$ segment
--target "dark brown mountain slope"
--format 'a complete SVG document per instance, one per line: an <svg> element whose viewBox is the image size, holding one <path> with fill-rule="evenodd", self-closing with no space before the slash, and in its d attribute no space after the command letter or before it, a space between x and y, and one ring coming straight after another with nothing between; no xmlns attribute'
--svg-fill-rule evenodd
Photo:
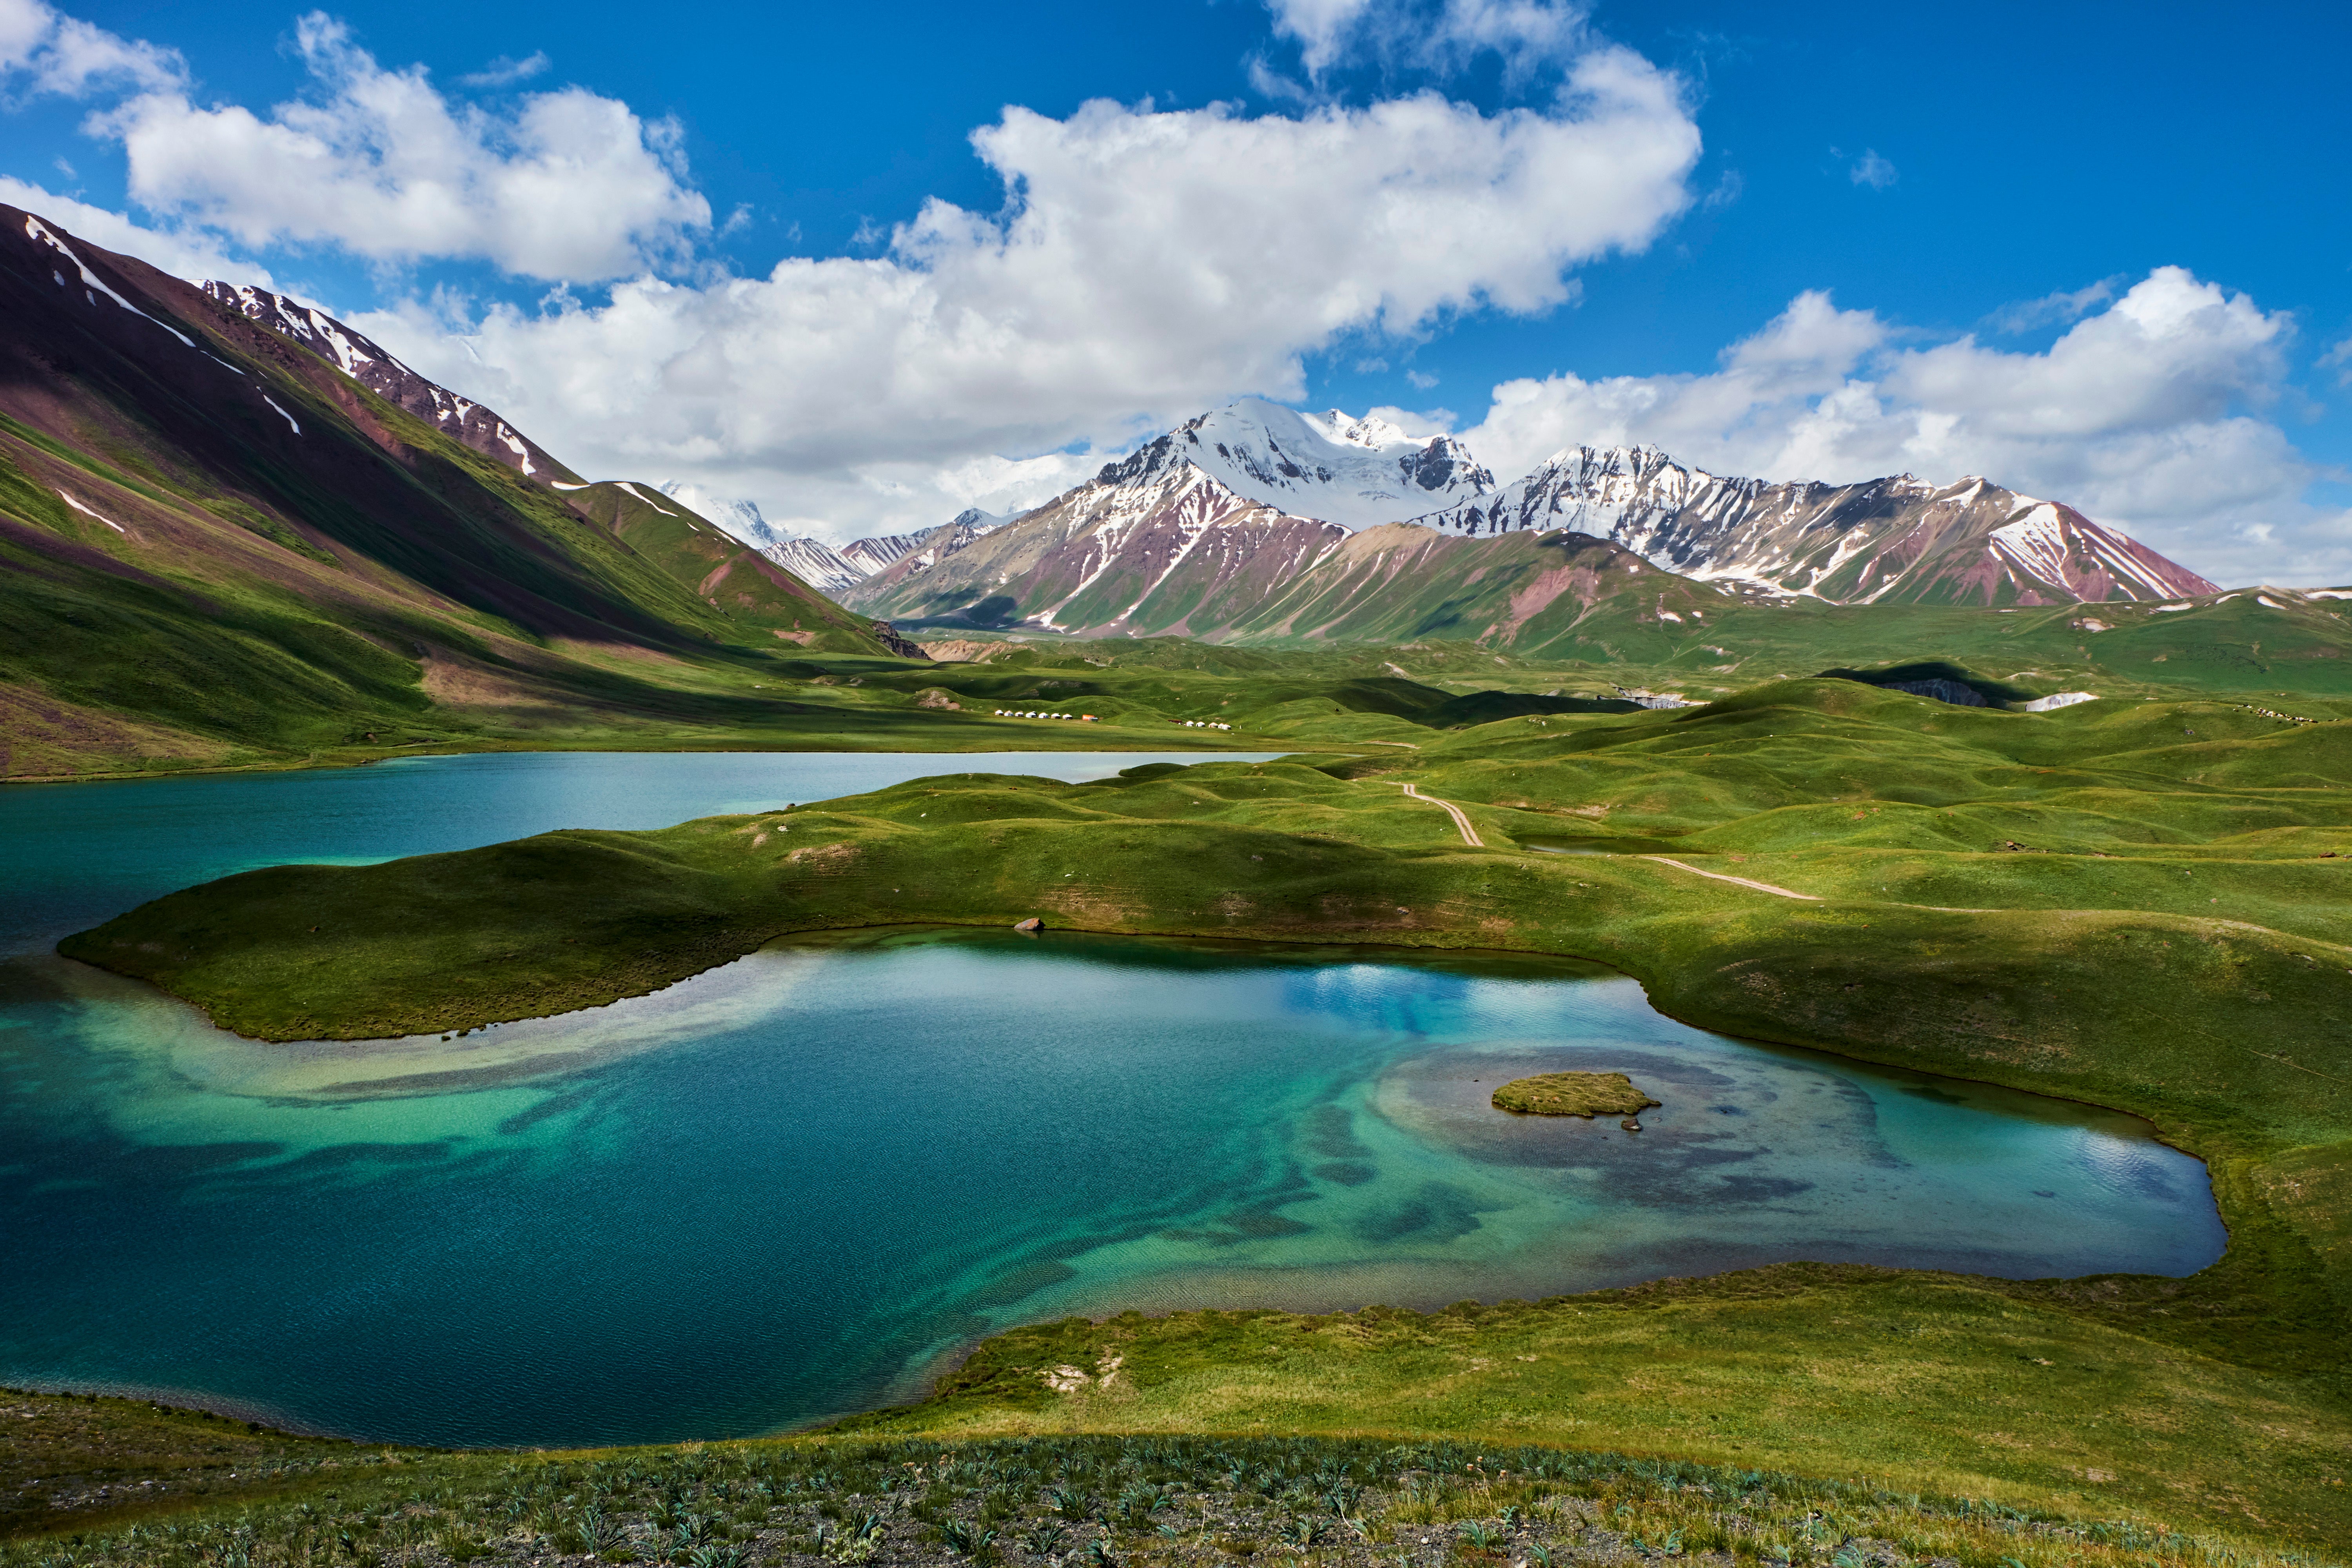
<svg viewBox="0 0 2352 1568"><path fill-rule="evenodd" d="M813 647L882 654L867 627L768 562L751 568L688 542L709 527L670 502L652 528L594 516L562 489L482 453L382 397L316 352L145 263L102 250L34 215L0 205L0 698L16 773L100 765L105 756L284 754L399 725L471 724L451 694L489 681L546 710L660 711L686 687L780 646L773 632L799 626ZM477 672L461 682L427 677L457 667Z"/></svg>

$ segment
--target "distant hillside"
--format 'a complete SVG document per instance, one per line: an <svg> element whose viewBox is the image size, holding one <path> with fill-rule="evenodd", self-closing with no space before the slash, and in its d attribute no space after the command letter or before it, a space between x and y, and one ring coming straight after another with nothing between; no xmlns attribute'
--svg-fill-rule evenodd
<svg viewBox="0 0 2352 1568"><path fill-rule="evenodd" d="M882 655L884 647L863 623L693 514L633 487L589 486L492 412L433 385L333 319L261 291L202 289L82 240L35 215L0 205L0 724L9 773L112 756L208 761L310 749L396 730L444 733L495 712L501 723L676 707L677 681L701 682L714 656L806 647Z"/></svg>
<svg viewBox="0 0 2352 1568"><path fill-rule="evenodd" d="M1566 528L1607 538L1685 575L1845 603L1911 603L2033 605L2077 601L2165 599L2215 592L2217 586L2116 531L2094 522L2071 508L2018 494L1976 477L1937 489L1905 475L1844 486L1722 478L1676 463L1654 447L1568 447L1505 489L1416 520L1427 527L1472 537Z"/></svg>

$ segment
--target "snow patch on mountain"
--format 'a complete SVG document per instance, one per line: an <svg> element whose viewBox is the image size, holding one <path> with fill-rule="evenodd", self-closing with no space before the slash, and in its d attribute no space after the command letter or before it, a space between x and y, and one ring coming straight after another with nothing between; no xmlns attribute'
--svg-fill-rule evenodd
<svg viewBox="0 0 2352 1568"><path fill-rule="evenodd" d="M691 481L671 480L659 483L656 489L740 541L761 550L784 542L785 536L763 517L758 505L753 501L720 496Z"/></svg>
<svg viewBox="0 0 2352 1568"><path fill-rule="evenodd" d="M96 295L101 293L118 306L158 326L189 348L196 347L192 339L135 306L95 274L62 238L50 230L38 217L27 214L24 226L27 237L49 247L75 267L92 304L96 304ZM59 286L64 286L64 277L52 271Z"/></svg>
<svg viewBox="0 0 2352 1568"><path fill-rule="evenodd" d="M761 545L760 552L825 595L835 595L869 575L832 547L812 537L798 537Z"/></svg>
<svg viewBox="0 0 2352 1568"><path fill-rule="evenodd" d="M1369 416L1358 419L1338 409L1307 414L1260 399L1245 398L1196 418L1171 434L1184 456L1236 494L1300 516L1360 528L1416 518L1481 496L1494 488L1494 477L1450 434L1417 438L1390 421Z"/></svg>
<svg viewBox="0 0 2352 1568"><path fill-rule="evenodd" d="M427 379L369 339L320 309L268 289L211 279L199 286L207 297L298 344L367 388L467 447L545 483L577 477L492 411Z"/></svg>

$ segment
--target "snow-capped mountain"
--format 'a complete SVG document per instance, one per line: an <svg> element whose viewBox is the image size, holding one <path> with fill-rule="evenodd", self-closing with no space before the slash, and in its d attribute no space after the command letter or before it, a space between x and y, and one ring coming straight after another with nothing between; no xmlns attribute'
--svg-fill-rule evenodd
<svg viewBox="0 0 2352 1568"><path fill-rule="evenodd" d="M1213 635L1245 621L1283 585L1336 548L1354 528L1382 524L1486 494L1493 478L1450 436L1416 440L1391 423L1342 414L1305 415L1259 399L1244 399L1195 418L1100 468L1095 478L976 540L947 539L952 548L913 550L845 595L845 602L884 616L1119 634Z"/></svg>
<svg viewBox="0 0 2352 1568"><path fill-rule="evenodd" d="M685 506L742 542L761 549L784 542L784 535L764 519L756 502L720 496L692 481L668 480L656 487L662 495L677 500Z"/></svg>
<svg viewBox="0 0 2352 1568"><path fill-rule="evenodd" d="M837 551L815 538L804 536L787 540L779 540L761 546L761 553L827 595L836 596L869 575Z"/></svg>
<svg viewBox="0 0 2352 1568"><path fill-rule="evenodd" d="M838 549L812 537L778 540L762 547L762 553L829 595L836 595L908 557L919 557L915 570L927 567L1003 524L1007 519L975 509L968 509L948 524L915 534L863 538Z"/></svg>
<svg viewBox="0 0 2352 1568"><path fill-rule="evenodd" d="M1193 419L1165 438L1176 442L1184 455L1234 493L1296 514L1337 522L1352 529L1407 520L1472 500L1494 489L1494 478L1454 437L1444 435L1417 439L1391 423L1370 416L1357 419L1339 410L1304 414L1261 399L1246 398Z"/></svg>
<svg viewBox="0 0 2352 1568"><path fill-rule="evenodd" d="M215 280L201 284L202 291L215 301L297 343L362 385L471 448L541 481L577 480L579 477L486 406L462 397L419 374L380 346L322 310L270 290Z"/></svg>
<svg viewBox="0 0 2352 1568"><path fill-rule="evenodd" d="M860 577L868 576L884 570L918 548L924 535L918 533L861 538L842 548L839 552L845 562L857 572Z"/></svg>
<svg viewBox="0 0 2352 1568"><path fill-rule="evenodd" d="M1426 527L1475 537L1524 530L1568 529L1609 539L1669 570L1697 579L1846 603L1905 602L2028 605L2089 600L2167 598L2212 593L2214 585L2116 530L2094 522L2071 508L2012 492L1976 477L1939 489L1906 475L1843 486L1720 477L1676 463L1657 447L1564 448L1524 479L1494 494L1413 520Z"/></svg>
<svg viewBox="0 0 2352 1568"><path fill-rule="evenodd" d="M928 565L1009 521L1015 514L993 514L976 508L968 508L949 523L919 533L872 537L857 540L841 549L840 554L866 576L883 571L903 559L922 551L929 552L923 564Z"/></svg>
<svg viewBox="0 0 2352 1568"><path fill-rule="evenodd" d="M891 617L999 626L1018 623L1065 631L1207 637L1248 617L1282 585L1349 537L1338 523L1296 516L1237 493L1191 458L1180 432L1156 440L1050 503L946 552L915 551L843 596L864 612Z"/></svg>

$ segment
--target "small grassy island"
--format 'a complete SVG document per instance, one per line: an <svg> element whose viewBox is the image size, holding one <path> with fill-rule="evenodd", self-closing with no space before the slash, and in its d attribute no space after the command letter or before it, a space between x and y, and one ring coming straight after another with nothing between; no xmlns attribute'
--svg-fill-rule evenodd
<svg viewBox="0 0 2352 1568"><path fill-rule="evenodd" d="M1575 1116L1590 1120L1598 1115L1636 1117L1641 1110L1662 1104L1633 1085L1624 1072L1563 1071L1517 1079L1497 1088L1491 1098L1493 1106L1501 1110L1544 1116Z"/></svg>

